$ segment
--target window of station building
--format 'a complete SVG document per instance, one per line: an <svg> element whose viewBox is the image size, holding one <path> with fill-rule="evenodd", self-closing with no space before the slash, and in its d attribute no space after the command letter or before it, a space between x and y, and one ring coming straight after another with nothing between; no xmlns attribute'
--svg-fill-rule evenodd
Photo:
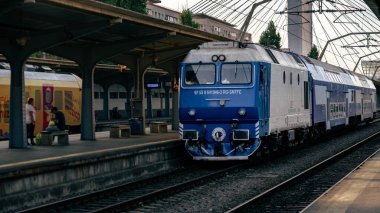
<svg viewBox="0 0 380 213"><path fill-rule="evenodd" d="M57 107L58 110L62 110L63 106L63 99L62 101L63 96L62 91L58 90L55 90L54 93L54 106Z"/></svg>
<svg viewBox="0 0 380 213"><path fill-rule="evenodd" d="M153 92L152 94L152 98L159 98L159 93L157 92Z"/></svg>
<svg viewBox="0 0 380 213"><path fill-rule="evenodd" d="M220 33L221 32L221 28L216 26L212 26L212 28L213 32Z"/></svg>
<svg viewBox="0 0 380 213"><path fill-rule="evenodd" d="M236 38L237 36L238 35L234 32L230 32L229 35L230 38Z"/></svg>
<svg viewBox="0 0 380 213"><path fill-rule="evenodd" d="M65 110L69 110L73 109L73 92L71 91L66 91L64 92L65 98Z"/></svg>
<svg viewBox="0 0 380 213"><path fill-rule="evenodd" d="M151 9L147 9L147 14L152 16L153 15L153 11Z"/></svg>
<svg viewBox="0 0 380 213"><path fill-rule="evenodd" d="M119 97L120 99L124 99L127 98L127 93L125 92L119 92Z"/></svg>
<svg viewBox="0 0 380 213"><path fill-rule="evenodd" d="M35 90L35 99L34 103L35 101L34 105L36 110L40 110L41 108L41 90Z"/></svg>
<svg viewBox="0 0 380 213"><path fill-rule="evenodd" d="M274 55L270 49L265 49L268 54L274 63L279 64L279 62Z"/></svg>
<svg viewBox="0 0 380 213"><path fill-rule="evenodd" d="M118 92L110 92L110 99L118 99Z"/></svg>
<svg viewBox="0 0 380 213"><path fill-rule="evenodd" d="M248 84L252 82L252 68L251 64L237 63L235 63L231 64L227 63L222 65L221 72L221 83L224 84Z"/></svg>
<svg viewBox="0 0 380 213"><path fill-rule="evenodd" d="M100 92L94 92L94 99L100 99Z"/></svg>
<svg viewBox="0 0 380 213"><path fill-rule="evenodd" d="M210 85L215 83L216 74L216 70L215 65L211 64L187 64L185 68L185 84L188 85Z"/></svg>

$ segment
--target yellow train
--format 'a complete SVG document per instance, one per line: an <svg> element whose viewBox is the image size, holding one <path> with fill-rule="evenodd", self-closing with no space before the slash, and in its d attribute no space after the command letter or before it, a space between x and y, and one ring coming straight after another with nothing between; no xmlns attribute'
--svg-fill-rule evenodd
<svg viewBox="0 0 380 213"><path fill-rule="evenodd" d="M65 114L66 125L70 128L78 128L80 125L81 99L81 92L82 80L77 76L73 74L63 74L25 71L25 99L32 97L35 101L34 105L36 110L36 122L35 135L39 132L47 127L51 116L50 109L55 106ZM0 69L0 139L8 138L9 128L10 90L10 70Z"/></svg>

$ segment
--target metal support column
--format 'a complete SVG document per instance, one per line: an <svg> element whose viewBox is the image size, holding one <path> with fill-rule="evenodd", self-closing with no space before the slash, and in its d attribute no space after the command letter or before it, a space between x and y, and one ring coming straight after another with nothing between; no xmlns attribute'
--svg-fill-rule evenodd
<svg viewBox="0 0 380 213"><path fill-rule="evenodd" d="M146 89L147 107L147 113L146 117L148 118L152 118L152 108L151 93L151 89L149 88Z"/></svg>
<svg viewBox="0 0 380 213"><path fill-rule="evenodd" d="M25 89L24 70L25 58L18 58L17 56L15 57L8 58L11 68L10 101L10 108L9 119L10 117L9 126L9 136L10 140L9 144L9 148L27 148L27 135L25 119L25 103L26 105L25 96ZM41 118L35 118L38 119L43 119Z"/></svg>
<svg viewBox="0 0 380 213"><path fill-rule="evenodd" d="M109 103L109 96L108 91L109 85L104 85L103 92L104 90L103 95L103 107L104 119L106 120L110 120Z"/></svg>
<svg viewBox="0 0 380 213"><path fill-rule="evenodd" d="M165 111L164 115L165 117L169 117L170 115L170 92L169 94L170 90L170 87L165 86L164 88L165 92L165 109L164 113Z"/></svg>
<svg viewBox="0 0 380 213"><path fill-rule="evenodd" d="M81 140L95 140L95 121L93 97L93 76L95 64L91 63L86 63L82 65L81 64L82 78L82 91L81 124Z"/></svg>

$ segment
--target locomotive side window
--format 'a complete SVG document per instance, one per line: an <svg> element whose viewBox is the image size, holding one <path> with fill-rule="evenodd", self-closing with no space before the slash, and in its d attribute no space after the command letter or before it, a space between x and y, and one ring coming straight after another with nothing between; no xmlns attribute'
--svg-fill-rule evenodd
<svg viewBox="0 0 380 213"><path fill-rule="evenodd" d="M36 110L40 110L41 108L41 90L35 90L35 108Z"/></svg>
<svg viewBox="0 0 380 213"><path fill-rule="evenodd" d="M252 75L252 68L251 64L245 64L237 63L235 64L223 64L221 70L221 78L222 84L247 84L251 83Z"/></svg>
<svg viewBox="0 0 380 213"><path fill-rule="evenodd" d="M298 73L297 82L298 80L298 85L300 85L300 75Z"/></svg>
<svg viewBox="0 0 380 213"><path fill-rule="evenodd" d="M304 82L304 109L309 109L309 93L308 86L308 82Z"/></svg>
<svg viewBox="0 0 380 213"><path fill-rule="evenodd" d="M292 71L290 74L290 85L292 85Z"/></svg>
<svg viewBox="0 0 380 213"><path fill-rule="evenodd" d="M286 74L284 70L283 75L283 82L285 85L286 81Z"/></svg>
<svg viewBox="0 0 380 213"><path fill-rule="evenodd" d="M186 71L185 78L185 84L188 85L205 85L214 84L215 82L215 78L216 74L215 67L213 64L193 64L189 65L186 65L185 70Z"/></svg>

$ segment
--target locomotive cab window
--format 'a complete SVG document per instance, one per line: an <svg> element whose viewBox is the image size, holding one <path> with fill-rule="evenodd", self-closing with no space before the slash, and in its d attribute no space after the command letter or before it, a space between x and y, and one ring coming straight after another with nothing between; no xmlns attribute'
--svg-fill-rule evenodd
<svg viewBox="0 0 380 213"><path fill-rule="evenodd" d="M237 63L233 63L235 64L223 64L221 70L221 83L224 84L247 84L251 83L252 75L252 68L251 64Z"/></svg>
<svg viewBox="0 0 380 213"><path fill-rule="evenodd" d="M188 85L205 85L214 84L215 82L216 72L215 65L211 64L190 64L185 66L185 84Z"/></svg>

